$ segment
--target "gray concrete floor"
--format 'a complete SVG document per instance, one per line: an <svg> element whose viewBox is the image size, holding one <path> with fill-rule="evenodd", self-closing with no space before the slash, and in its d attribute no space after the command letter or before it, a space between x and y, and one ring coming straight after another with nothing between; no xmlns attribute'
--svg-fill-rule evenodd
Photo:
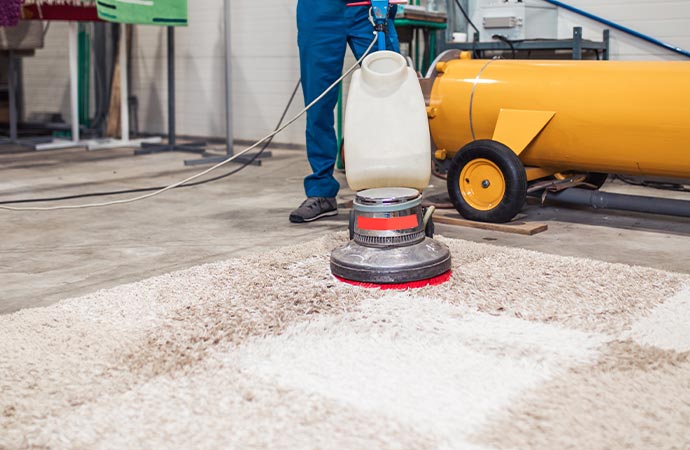
<svg viewBox="0 0 690 450"><path fill-rule="evenodd" d="M113 207L46 212L18 212L0 211L0 314L51 304L60 300L202 263L266 251L290 244L303 243L330 232L347 229L347 213L302 226L288 223L288 213L303 200L302 178L310 172L304 153L298 150L274 150L274 157L223 180L192 188L178 189L145 201ZM579 256L690 273L690 221L662 216L528 204L524 210L525 220L548 223L550 230L532 237L437 224L437 232L445 236L564 255ZM200 168L187 168L182 163L190 154L173 153L134 157L129 149L105 150L93 153L78 149L44 152L34 152L6 147L0 149L0 201L169 184L194 173ZM690 199L690 193L669 193L609 182L605 190ZM59 204L74 204L125 197L117 196L67 201ZM433 179L432 194L444 191L442 180ZM352 199L352 192L343 188L340 201ZM344 174L338 174L345 186Z"/></svg>

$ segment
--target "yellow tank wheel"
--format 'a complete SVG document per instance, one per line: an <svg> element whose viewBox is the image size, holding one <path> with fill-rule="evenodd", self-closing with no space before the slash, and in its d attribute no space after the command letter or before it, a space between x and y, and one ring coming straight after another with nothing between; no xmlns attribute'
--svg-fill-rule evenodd
<svg viewBox="0 0 690 450"><path fill-rule="evenodd" d="M488 140L477 140L466 145L456 153L450 165L447 182L448 193L454 206L463 217L477 221L499 223L510 221L522 208L526 199L527 183L524 166L515 153L506 146L496 141Z"/></svg>
<svg viewBox="0 0 690 450"><path fill-rule="evenodd" d="M498 165L490 160L483 158L478 158L468 162L461 170L459 178L460 190L465 201L473 208L482 211L487 211L492 209L499 205L505 195L505 179Z"/></svg>
<svg viewBox="0 0 690 450"><path fill-rule="evenodd" d="M593 186L593 188L584 186L584 188L588 188L593 190L597 190L601 188L608 178L608 174L604 173L600 173L592 172L585 173L573 172L569 171L567 172L562 172L554 174L553 177L557 180L562 180L574 177L580 175L584 175L584 182Z"/></svg>

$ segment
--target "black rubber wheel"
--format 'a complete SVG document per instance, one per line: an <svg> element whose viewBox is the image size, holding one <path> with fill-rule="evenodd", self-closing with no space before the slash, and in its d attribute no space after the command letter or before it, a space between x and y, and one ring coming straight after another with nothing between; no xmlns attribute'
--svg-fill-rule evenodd
<svg viewBox="0 0 690 450"><path fill-rule="evenodd" d="M448 171L447 186L450 199L457 211L466 219L484 222L501 223L510 221L523 208L527 191L527 181L524 166L516 154L505 145L493 140L477 140L466 145L455 154Z"/></svg>

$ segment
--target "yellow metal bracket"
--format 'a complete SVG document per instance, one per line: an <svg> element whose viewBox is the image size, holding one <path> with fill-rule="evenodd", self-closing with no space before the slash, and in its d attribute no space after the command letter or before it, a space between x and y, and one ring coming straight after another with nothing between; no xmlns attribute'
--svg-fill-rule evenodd
<svg viewBox="0 0 690 450"><path fill-rule="evenodd" d="M553 175L559 171L546 168L526 166L525 170L527 178L527 181L532 181L543 178Z"/></svg>
<svg viewBox="0 0 690 450"><path fill-rule="evenodd" d="M507 146L519 156L524 150L549 122L556 113L552 111L501 109L492 139L502 143Z"/></svg>

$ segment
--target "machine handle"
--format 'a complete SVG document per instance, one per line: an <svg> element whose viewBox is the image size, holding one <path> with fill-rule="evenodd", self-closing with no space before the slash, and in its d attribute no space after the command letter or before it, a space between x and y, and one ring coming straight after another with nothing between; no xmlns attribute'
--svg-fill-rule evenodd
<svg viewBox="0 0 690 450"><path fill-rule="evenodd" d="M386 24L388 19L389 5L394 4L407 4L407 0L366 0L352 3L348 3L345 5L349 7L356 6L371 6L370 13L370 20L378 37L378 50L381 51L386 50Z"/></svg>

